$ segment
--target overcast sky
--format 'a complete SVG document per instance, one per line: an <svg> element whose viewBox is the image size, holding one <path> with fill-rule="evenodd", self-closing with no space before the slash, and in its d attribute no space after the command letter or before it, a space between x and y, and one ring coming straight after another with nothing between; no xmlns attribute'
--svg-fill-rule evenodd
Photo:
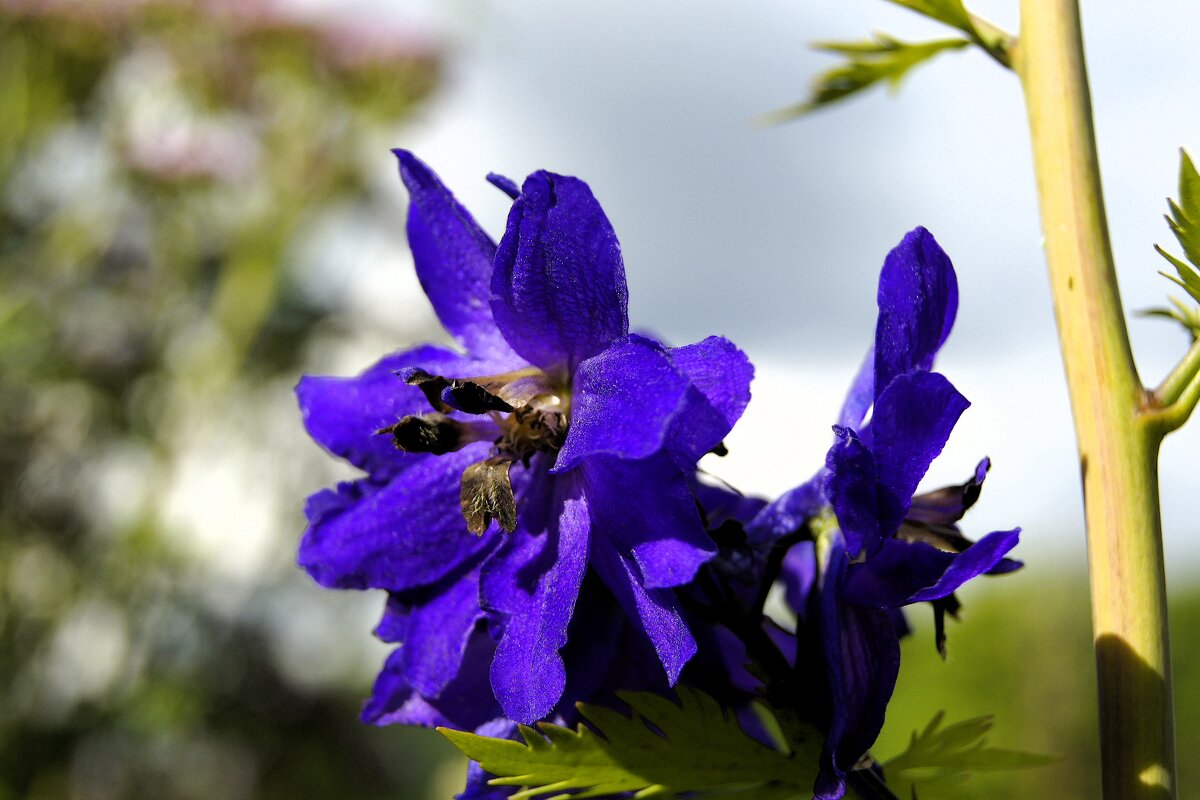
<svg viewBox="0 0 1200 800"><path fill-rule="evenodd" d="M978 51L950 53L913 75L897 96L880 90L797 122L768 129L754 128L750 118L800 99L810 78L833 61L806 48L813 39L855 39L879 29L909 40L942 36L937 26L878 0L758 0L743 2L642 0L371 3L336 4L406 18L453 44L447 85L395 144L412 148L433 166L494 235L502 229L507 199L482 180L492 169L518 179L541 166L588 180L613 221L626 256L633 324L679 344L719 332L739 343L759 366L754 401L730 442L732 455L711 467L750 492L780 492L807 476L821 462L842 392L873 334L875 284L884 254L915 224L931 229L957 264L961 293L960 318L938 366L973 403L926 485L962 480L984 453L995 465L983 498L967 522L971 533L1020 524L1026 529L1023 553L1082 559L1082 517L1073 440L1042 255L1025 118L1017 81ZM1200 3L1093 0L1083 5L1098 133L1114 243L1127 310L1161 304L1170 290L1152 243L1169 243L1164 197L1174 194L1180 145L1200 152L1200 52L1194 46ZM1168 559L1174 569L1200 569L1200 520L1195 503L1200 422L1168 440L1162 462ZM1134 318L1130 326L1144 379L1155 384L1188 341L1167 323ZM1015 27L1016 0L979 1L976 9L1010 28ZM422 298L412 297L412 314L424 314ZM379 263L375 270L408 269L407 265ZM381 152L380 170L393 169Z"/></svg>

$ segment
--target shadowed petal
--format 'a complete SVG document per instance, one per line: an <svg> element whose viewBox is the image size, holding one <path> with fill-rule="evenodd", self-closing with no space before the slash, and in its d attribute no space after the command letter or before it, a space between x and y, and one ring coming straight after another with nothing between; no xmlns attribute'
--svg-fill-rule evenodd
<svg viewBox="0 0 1200 800"><path fill-rule="evenodd" d="M898 246L888 254L881 273L878 291L879 314L876 329L874 391L877 399L893 379L914 370L931 369L936 353L950 333L957 312L958 298L957 280L951 262L934 238L925 228L918 227L906 235Z"/></svg>
<svg viewBox="0 0 1200 800"><path fill-rule="evenodd" d="M586 496L593 523L593 536L632 554L643 587L653 589L680 586L691 581L701 566L716 554L717 548L705 530L687 479L684 474L665 453L650 458L633 462L607 457L590 458L583 468Z"/></svg>
<svg viewBox="0 0 1200 800"><path fill-rule="evenodd" d="M810 517L817 515L828 503L826 495L827 469L822 469L818 474L808 481L782 495L761 509L747 526L747 534L753 542L767 541L790 534L800 529Z"/></svg>
<svg viewBox="0 0 1200 800"><path fill-rule="evenodd" d="M497 253L492 285L494 319L513 350L538 367L568 374L579 364L628 332L626 280L618 242L610 223L586 184L578 179L540 171L529 176L511 210Z"/></svg>
<svg viewBox="0 0 1200 800"><path fill-rule="evenodd" d="M802 620L806 619L809 603L809 597L817 576L815 545L812 541L802 541L790 548L784 558L780 576L785 588L785 596L789 606Z"/></svg>
<svg viewBox="0 0 1200 800"><path fill-rule="evenodd" d="M503 619L504 632L491 667L491 685L507 717L527 724L547 716L562 694L566 680L565 667L559 652L567 642L567 630L586 570L589 551L590 522L587 505L576 481L570 478L555 479L555 501L558 511L550 530L536 537L519 527L483 567L481 597L486 608Z"/></svg>
<svg viewBox="0 0 1200 800"><path fill-rule="evenodd" d="M476 443L444 456L418 456L402 478L383 485L366 481L342 484L335 490L325 490L311 497L306 510L310 523L300 544L299 562L319 584L333 588L404 590L433 584L465 561L491 546L491 533L479 538L469 533L460 511L459 482L464 468L486 456L491 446L487 443Z"/></svg>
<svg viewBox="0 0 1200 800"><path fill-rule="evenodd" d="M436 587L426 590L390 596L383 619L376 630L376 636L384 641L399 643L397 668L415 690L427 697L436 697L458 672L470 637L484 614L479 605L479 569L477 565L466 574L449 576Z"/></svg>
<svg viewBox="0 0 1200 800"><path fill-rule="evenodd" d="M908 496L899 496L880 481L876 457L851 429L834 427L840 438L830 449L827 455L827 467L826 492L845 540L846 551L856 558L864 550L869 558L900 525L908 502Z"/></svg>
<svg viewBox="0 0 1200 800"><path fill-rule="evenodd" d="M443 715L427 700L414 691L405 679L402 670L393 667L400 660L398 650L390 655L376 679L370 696L361 713L362 722L378 725L400 724L433 727L453 724Z"/></svg>
<svg viewBox="0 0 1200 800"><path fill-rule="evenodd" d="M845 550L836 541L830 550L823 574L820 599L821 631L832 698L832 714L821 760L821 770L815 789L815 799L834 800L844 795L846 774L874 742L882 727L887 704L894 689L900 662L899 643L891 617L887 611L852 605L844 601L841 590L848 564Z"/></svg>
<svg viewBox="0 0 1200 800"><path fill-rule="evenodd" d="M954 558L936 583L915 593L908 599L908 603L932 600L949 595L964 583L978 575L992 571L1002 562L1003 556L1018 544L1020 528L1007 531L1001 531L990 533Z"/></svg>
<svg viewBox="0 0 1200 800"><path fill-rule="evenodd" d="M955 424L969 403L944 376L936 373L918 372L897 377L878 398L870 427L873 435L871 446L877 467L879 482L897 498L902 499L904 513L908 510L913 494L932 461L942 450Z"/></svg>
<svg viewBox="0 0 1200 800"><path fill-rule="evenodd" d="M1024 562L1019 560L1003 558L994 566L984 574L995 575L1007 574L1016 571L1024 566Z"/></svg>
<svg viewBox="0 0 1200 800"><path fill-rule="evenodd" d="M725 438L741 416L750 400L750 386L755 370L744 353L726 338L712 336L694 344L670 349L670 355L675 367L688 378L693 387L670 432L668 444L677 455L681 466L688 468Z"/></svg>
<svg viewBox="0 0 1200 800"><path fill-rule="evenodd" d="M865 563L852 567L846 583L845 597L855 604L880 608L901 606L923 601L929 601L951 594L968 580L993 569L1007 560L1003 557L1019 542L1019 529L989 534L960 553L945 552L922 542L888 541L881 550Z"/></svg>
<svg viewBox="0 0 1200 800"><path fill-rule="evenodd" d="M906 617L901 608L888 608L888 612L893 624L893 628L898 639L902 639L912 633Z"/></svg>
<svg viewBox="0 0 1200 800"><path fill-rule="evenodd" d="M435 698L426 697L415 691L408 681L404 671L402 649L394 651L387 660L374 685L371 697L365 705L361 715L364 722L380 726L394 724L418 725L426 727L445 726L461 730L471 730L500 715L500 711L486 679L487 667L494 650L494 644L483 628L474 629L460 667Z"/></svg>
<svg viewBox="0 0 1200 800"><path fill-rule="evenodd" d="M417 276L443 326L471 353L478 355L510 352L494 321L490 304L492 272L496 246L470 215L457 201L432 170L407 150L395 149L401 177L410 194L407 231Z"/></svg>
<svg viewBox="0 0 1200 800"><path fill-rule="evenodd" d="M592 565L624 609L629 618L638 622L649 638L666 672L669 684L674 686L684 666L696 653L697 645L683 617L679 602L673 591L666 589L647 590L642 584L637 566L630 557L622 555L607 542L598 542L593 551Z"/></svg>
<svg viewBox="0 0 1200 800"><path fill-rule="evenodd" d="M562 698L553 711L554 718L568 726L580 719L575 703L580 700L614 707L622 703L615 695L615 691L654 691L665 694L669 689L658 658L640 625L626 616L594 570L588 573L572 618L568 643L561 653L567 666L567 684Z"/></svg>
<svg viewBox="0 0 1200 800"><path fill-rule="evenodd" d="M767 505L765 500L758 497L745 495L719 483L709 483L693 473L690 477L692 492L697 501L703 509L706 527L711 530L730 520L747 526Z"/></svg>
<svg viewBox="0 0 1200 800"><path fill-rule="evenodd" d="M594 703L599 693L616 688L625 689L624 684L613 685L613 680L629 657L622 635L633 625L619 610L611 594L594 573L590 571L585 578L572 618L568 633L569 643L560 651L567 668L567 683L565 692L555 710L555 715L564 718L576 716L574 703L582 698ZM657 669L657 660L651 660L652 665Z"/></svg>
<svg viewBox="0 0 1200 800"><path fill-rule="evenodd" d="M878 398L869 428L872 438L870 448L850 429L834 427L840 438L828 452L826 492L845 537L847 551L855 556L864 550L869 557L896 532L910 507L913 493L932 461L941 451L960 415L969 404L945 378L938 373L917 372L898 376Z"/></svg>
<svg viewBox="0 0 1200 800"><path fill-rule="evenodd" d="M406 415L423 413L431 409L422 391L397 378L394 372L419 362L435 369L457 370L472 362L444 348L427 345L389 355L356 377L304 376L295 389L305 427L312 438L330 452L378 478L397 474L413 462L413 457L396 449L390 436L376 434L378 430L393 424Z"/></svg>

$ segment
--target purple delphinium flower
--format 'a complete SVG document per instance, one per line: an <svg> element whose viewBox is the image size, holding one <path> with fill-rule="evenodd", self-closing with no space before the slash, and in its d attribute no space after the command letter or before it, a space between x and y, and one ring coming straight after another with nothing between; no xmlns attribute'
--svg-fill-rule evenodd
<svg viewBox="0 0 1200 800"><path fill-rule="evenodd" d="M591 657L563 658L585 578L599 582L605 614L627 617L657 659L664 682L672 684L697 649L672 588L686 584L717 549L704 528L688 482L697 460L720 443L747 404L752 367L739 349L718 336L677 349L628 332L626 282L617 237L587 185L575 178L536 171L520 188L498 176L492 180L514 198L504 235L496 246L427 166L406 151L397 150L401 176L411 195L407 229L417 275L443 325L465 352L427 345L388 356L356 378L305 377L297 389L306 427L314 440L367 473L367 477L312 496L299 561L319 583L327 587L388 590L391 599L378 635L401 646L390 658L364 714L369 721L476 726L499 714L526 724L548 716L577 683L595 683L571 671L596 671ZM477 661L489 661L490 690L481 691Z"/></svg>
<svg viewBox="0 0 1200 800"><path fill-rule="evenodd" d="M822 800L844 796L846 776L878 736L899 669L898 634L904 623L899 607L922 601L934 602L940 648L942 614L958 609L952 592L979 574L1009 572L1020 565L1003 557L1018 543L1019 529L991 533L974 544L960 533L955 523L977 497L990 462L983 460L968 483L913 497L919 483L969 403L944 376L931 371L935 355L950 333L957 310L957 281L951 262L928 231L917 227L888 255L881 274L878 295L879 312L874 345L844 404L824 468L814 478L771 503L749 525L752 535L780 537L807 525L815 538L792 547L784 559L783 574L789 602L800 618L800 637L823 653L823 662L797 661L825 691L814 692L815 713L826 725L826 738L816 796Z"/></svg>

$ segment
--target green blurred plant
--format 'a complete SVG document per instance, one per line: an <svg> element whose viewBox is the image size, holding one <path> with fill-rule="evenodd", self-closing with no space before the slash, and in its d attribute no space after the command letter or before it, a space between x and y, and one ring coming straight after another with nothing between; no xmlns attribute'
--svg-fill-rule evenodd
<svg viewBox="0 0 1200 800"><path fill-rule="evenodd" d="M381 787L408 785L380 748L356 725L346 692L314 692L288 682L271 651L263 586L252 585L231 605L228 591L202 580L164 531L164 510L188 437L213 418L240 418L234 437L267 436L256 415L276 414L269 389L294 375L317 322L332 314L328 302L306 290L297 266L306 232L330 210L348 205L368 215L381 204L366 176L387 135L435 86L440 69L436 49L386 24L367 27L280 17L264 5L168 2L8 2L0 2L0 344L0 797L305 797L325 786L332 797L378 796ZM281 463L276 473L257 475L264 496L289 473ZM101 512L114 502L125 506L120 514Z"/></svg>

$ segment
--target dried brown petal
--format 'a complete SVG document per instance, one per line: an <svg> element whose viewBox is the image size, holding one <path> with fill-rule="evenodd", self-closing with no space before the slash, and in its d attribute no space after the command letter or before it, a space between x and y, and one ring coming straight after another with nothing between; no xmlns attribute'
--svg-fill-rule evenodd
<svg viewBox="0 0 1200 800"><path fill-rule="evenodd" d="M513 373L514 377L504 383L494 384L486 382L482 379L476 379L515 408L531 403L537 399L548 399L555 403L563 390L559 388L543 373L539 371L532 371L531 374Z"/></svg>
<svg viewBox="0 0 1200 800"><path fill-rule="evenodd" d="M979 498L982 486L982 480L973 477L965 483L943 487L914 496L910 509L907 515L909 519L936 525L951 525L961 519L965 513Z"/></svg>
<svg viewBox="0 0 1200 800"><path fill-rule="evenodd" d="M492 519L496 519L505 531L511 533L516 527L516 506L509 471L513 461L502 457L493 457L469 466L463 473L460 496L462 511L469 530L478 535L483 535Z"/></svg>

